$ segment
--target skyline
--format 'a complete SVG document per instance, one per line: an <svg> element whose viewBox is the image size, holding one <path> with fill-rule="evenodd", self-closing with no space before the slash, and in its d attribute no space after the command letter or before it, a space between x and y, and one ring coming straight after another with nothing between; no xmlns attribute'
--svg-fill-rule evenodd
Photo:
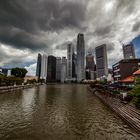
<svg viewBox="0 0 140 140"><path fill-rule="evenodd" d="M108 47L108 56L109 66L110 66L119 60L123 58L122 45L121 47L120 41L127 43L133 40L136 51L137 57L139 57L140 51L139 47L140 45L140 38L139 34L140 28L140 16L139 7L140 1L136 0L133 1L129 0L114 0L110 1L102 0L99 1L95 0L84 0L80 1L66 0L68 1L60 0L46 0L36 1L36 3L32 0L23 2L19 0L15 0L11 2L2 0L0 3L0 58L0 67L16 67L14 66L25 67L31 74L35 73L37 57L38 52L44 52L50 55L61 56L66 56L67 44L71 40L76 48L76 38L78 33L80 32L84 33L85 39L85 47L87 52L90 47L95 53L95 47L105 43Z"/></svg>

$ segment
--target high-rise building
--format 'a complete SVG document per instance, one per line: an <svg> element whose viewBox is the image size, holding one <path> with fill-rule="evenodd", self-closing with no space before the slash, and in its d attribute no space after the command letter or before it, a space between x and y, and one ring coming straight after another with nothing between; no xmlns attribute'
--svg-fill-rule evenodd
<svg viewBox="0 0 140 140"><path fill-rule="evenodd" d="M61 80L61 57L56 57L56 79L59 83Z"/></svg>
<svg viewBox="0 0 140 140"><path fill-rule="evenodd" d="M84 34L79 33L77 39L77 82L81 82L84 78L85 80L85 45L84 38Z"/></svg>
<svg viewBox="0 0 140 140"><path fill-rule="evenodd" d="M94 57L90 52L86 57L86 69L93 70L95 69L95 66Z"/></svg>
<svg viewBox="0 0 140 140"><path fill-rule="evenodd" d="M72 58L72 78L76 78L76 67L77 57L75 53L73 53Z"/></svg>
<svg viewBox="0 0 140 140"><path fill-rule="evenodd" d="M107 55L107 51L106 44L103 44L103 45L96 47L95 51L96 53L96 64L97 78L101 78L101 77L109 75L108 74L108 68Z"/></svg>
<svg viewBox="0 0 140 140"><path fill-rule="evenodd" d="M42 58L40 52L38 55L37 62L36 75L38 78L39 79L41 75L41 60Z"/></svg>
<svg viewBox="0 0 140 140"><path fill-rule="evenodd" d="M96 74L95 71L95 66L94 57L91 53L88 53L87 57L86 55L86 79L89 79L94 80L96 76L94 75Z"/></svg>
<svg viewBox="0 0 140 140"><path fill-rule="evenodd" d="M66 80L67 72L67 61L66 57L62 57L61 71L61 81L63 84Z"/></svg>
<svg viewBox="0 0 140 140"><path fill-rule="evenodd" d="M45 54L43 54L41 58L41 78L46 80L47 74L47 55Z"/></svg>
<svg viewBox="0 0 140 140"><path fill-rule="evenodd" d="M55 57L51 55L49 56L48 57L48 61L47 74L47 81L50 82L56 81L56 57Z"/></svg>
<svg viewBox="0 0 140 140"><path fill-rule="evenodd" d="M124 59L135 59L135 49L133 44L131 42L130 44L124 45L123 46L123 51Z"/></svg>
<svg viewBox="0 0 140 140"><path fill-rule="evenodd" d="M72 43L69 43L67 47L67 78L70 79L72 78L72 58L74 51L74 47Z"/></svg>

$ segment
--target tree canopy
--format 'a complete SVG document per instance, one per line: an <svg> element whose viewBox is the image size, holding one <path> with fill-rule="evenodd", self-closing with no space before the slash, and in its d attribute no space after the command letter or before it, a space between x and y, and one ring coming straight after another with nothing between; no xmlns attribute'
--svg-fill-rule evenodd
<svg viewBox="0 0 140 140"><path fill-rule="evenodd" d="M24 68L14 68L11 70L11 74L16 77L23 78L25 77L28 71Z"/></svg>

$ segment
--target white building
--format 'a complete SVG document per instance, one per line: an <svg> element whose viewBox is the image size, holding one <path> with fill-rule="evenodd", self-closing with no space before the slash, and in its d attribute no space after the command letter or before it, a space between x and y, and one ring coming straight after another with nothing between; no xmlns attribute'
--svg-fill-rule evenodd
<svg viewBox="0 0 140 140"><path fill-rule="evenodd" d="M47 62L48 64L47 59L48 61L47 56L48 55L44 54L40 57L42 57L41 62L41 77L42 79L46 79L47 75Z"/></svg>

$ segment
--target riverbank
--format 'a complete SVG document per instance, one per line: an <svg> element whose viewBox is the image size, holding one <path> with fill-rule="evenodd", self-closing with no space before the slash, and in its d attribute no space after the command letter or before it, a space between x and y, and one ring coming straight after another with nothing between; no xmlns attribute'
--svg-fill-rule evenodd
<svg viewBox="0 0 140 140"><path fill-rule="evenodd" d="M17 90L23 89L32 88L32 87L42 85L40 84L32 84L28 85L24 85L12 86L8 86L0 87L0 95L2 93L11 92Z"/></svg>
<svg viewBox="0 0 140 140"><path fill-rule="evenodd" d="M88 86L88 90L92 93L94 93L97 97L101 99L101 101L107 105L115 112L129 125L139 132L140 132L140 112L139 110L135 108L136 107L130 104L126 104L123 102L118 98L116 98L112 96L106 96L106 94L101 93L101 91L95 88L92 88Z"/></svg>

